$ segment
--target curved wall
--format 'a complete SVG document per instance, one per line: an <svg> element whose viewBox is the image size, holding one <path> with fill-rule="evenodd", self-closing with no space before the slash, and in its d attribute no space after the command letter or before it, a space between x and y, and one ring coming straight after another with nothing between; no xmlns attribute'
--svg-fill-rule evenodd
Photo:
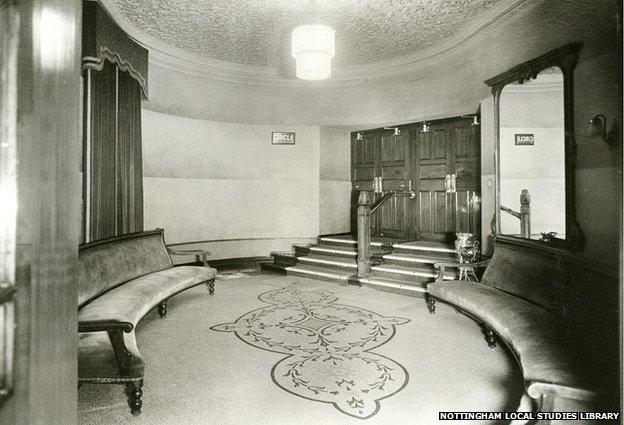
<svg viewBox="0 0 624 425"><path fill-rule="evenodd" d="M584 44L576 75L576 120L577 134L584 134L586 122L596 114L604 112L610 120L622 116L617 87L620 73L614 18L619 2L612 0L600 2L600 8L591 0L572 0L561 2L529 0L511 16L506 16L461 45L439 56L417 63L393 77L348 85L329 82L315 84L261 85L227 81L175 70L154 62L150 63L150 99L143 105L147 115L158 112L158 122L170 122L173 130L184 127L178 117L192 118L204 123L233 123L255 126L259 129L267 126L265 131L282 131L288 126L337 127L345 129L362 129L450 116L476 113L481 101L489 97L489 89L482 81L572 40ZM578 152L577 193L578 215L587 237L586 255L612 264L616 263L618 239L616 229L619 218L619 196L613 196L621 185L616 153L603 146L594 147L582 137L577 137ZM482 167L483 183L492 178L493 162L488 140L491 134L484 130ZM334 162L336 169L349 169L348 136L344 134L338 138L346 145ZM607 205L602 210L605 217L598 224L592 219L593 205ZM342 175L338 193L330 197L337 200L341 193L348 193L347 179ZM231 149L245 149L233 138L228 142ZM494 213L484 204L484 221ZM483 199L489 198L488 187L484 183ZM155 206L146 196L146 210ZM336 213L345 216L345 204ZM144 142L148 150L151 142L149 135ZM206 237L198 233L191 239L196 240ZM150 169L150 159L146 156L146 169ZM604 190L592 190L598 183ZM210 149L210 142L204 141L205 148ZM257 143L266 143L263 135ZM249 167L254 167L253 159L248 161ZM323 150L319 146L318 155L323 156Z"/></svg>
<svg viewBox="0 0 624 425"><path fill-rule="evenodd" d="M515 65L568 42L582 39L587 44L594 46L603 44L601 37L613 20L612 11L606 5L615 1L603 2L605 7L597 8L595 2L587 0L575 0L560 2L529 0L512 15L503 18L461 45L453 49L428 60L422 60L408 67L397 68L397 76L363 83L346 84L338 81L289 83L248 84L208 78L174 70L154 62L150 63L150 98L144 108L164 113L214 121L256 124L288 124L317 125L333 127L368 128L386 124L408 123L421 120L477 112L479 101L488 96L489 90L483 81Z"/></svg>

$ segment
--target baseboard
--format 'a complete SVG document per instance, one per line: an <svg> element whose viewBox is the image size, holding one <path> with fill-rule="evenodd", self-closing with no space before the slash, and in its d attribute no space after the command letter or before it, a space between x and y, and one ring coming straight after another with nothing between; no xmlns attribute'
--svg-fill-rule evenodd
<svg viewBox="0 0 624 425"><path fill-rule="evenodd" d="M219 271L226 270L249 269L260 270L260 263L263 262L271 261L271 258L267 256L259 256L257 257L248 257L232 258L213 260L208 260L208 265L213 268L217 269ZM183 265L203 266L203 263L196 261L192 262L175 264L178 266Z"/></svg>

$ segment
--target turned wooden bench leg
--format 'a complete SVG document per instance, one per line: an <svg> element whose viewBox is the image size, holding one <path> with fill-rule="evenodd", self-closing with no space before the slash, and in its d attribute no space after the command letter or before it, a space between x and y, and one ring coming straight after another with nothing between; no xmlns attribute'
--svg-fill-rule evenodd
<svg viewBox="0 0 624 425"><path fill-rule="evenodd" d="M138 381L134 381L126 384L126 393L128 397L128 403L130 407L132 415L138 415L141 413L142 403L142 398L143 392L142 388L143 384L143 379Z"/></svg>
<svg viewBox="0 0 624 425"><path fill-rule="evenodd" d="M208 281L206 283L210 296L214 294L215 284L215 280L213 279Z"/></svg>
<svg viewBox="0 0 624 425"><path fill-rule="evenodd" d="M495 333L490 329L486 327L484 327L485 340L490 348L495 348L497 344L496 337Z"/></svg>
<svg viewBox="0 0 624 425"><path fill-rule="evenodd" d="M163 300L158 306L158 312L161 318L165 318L167 313L167 301L169 300Z"/></svg>
<svg viewBox="0 0 624 425"><path fill-rule="evenodd" d="M436 310L435 303L436 302L435 300L431 295L427 294L426 293L425 297L427 305L428 310L430 314L435 314L435 308Z"/></svg>

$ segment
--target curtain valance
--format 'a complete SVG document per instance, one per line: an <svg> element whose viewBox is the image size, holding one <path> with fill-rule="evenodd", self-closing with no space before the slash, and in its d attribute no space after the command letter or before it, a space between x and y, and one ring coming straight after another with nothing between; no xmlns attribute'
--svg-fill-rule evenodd
<svg viewBox="0 0 624 425"><path fill-rule="evenodd" d="M83 6L83 42L82 46L83 68L101 70L106 59L115 64L121 71L125 71L138 82L141 88L143 98L147 99L148 91L147 87L148 69L148 50L141 46L127 35L112 19L97 1L84 1Z"/></svg>

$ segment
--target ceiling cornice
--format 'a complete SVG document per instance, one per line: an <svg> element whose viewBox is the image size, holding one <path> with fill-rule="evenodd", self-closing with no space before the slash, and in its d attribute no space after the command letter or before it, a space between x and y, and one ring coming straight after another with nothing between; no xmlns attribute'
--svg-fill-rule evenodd
<svg viewBox="0 0 624 425"><path fill-rule="evenodd" d="M359 85L381 80L396 79L412 75L419 70L446 59L471 40L491 27L507 20L519 12L545 0L505 0L461 32L440 45L420 51L414 54L388 60L363 65L343 66L334 66L331 79L323 81L307 81L284 77L285 71L280 68L247 65L207 58L166 44L141 30L127 18L113 0L98 0L115 21L129 36L149 50L149 61L156 65L199 77L220 81L246 84L287 87L320 87L324 88Z"/></svg>

